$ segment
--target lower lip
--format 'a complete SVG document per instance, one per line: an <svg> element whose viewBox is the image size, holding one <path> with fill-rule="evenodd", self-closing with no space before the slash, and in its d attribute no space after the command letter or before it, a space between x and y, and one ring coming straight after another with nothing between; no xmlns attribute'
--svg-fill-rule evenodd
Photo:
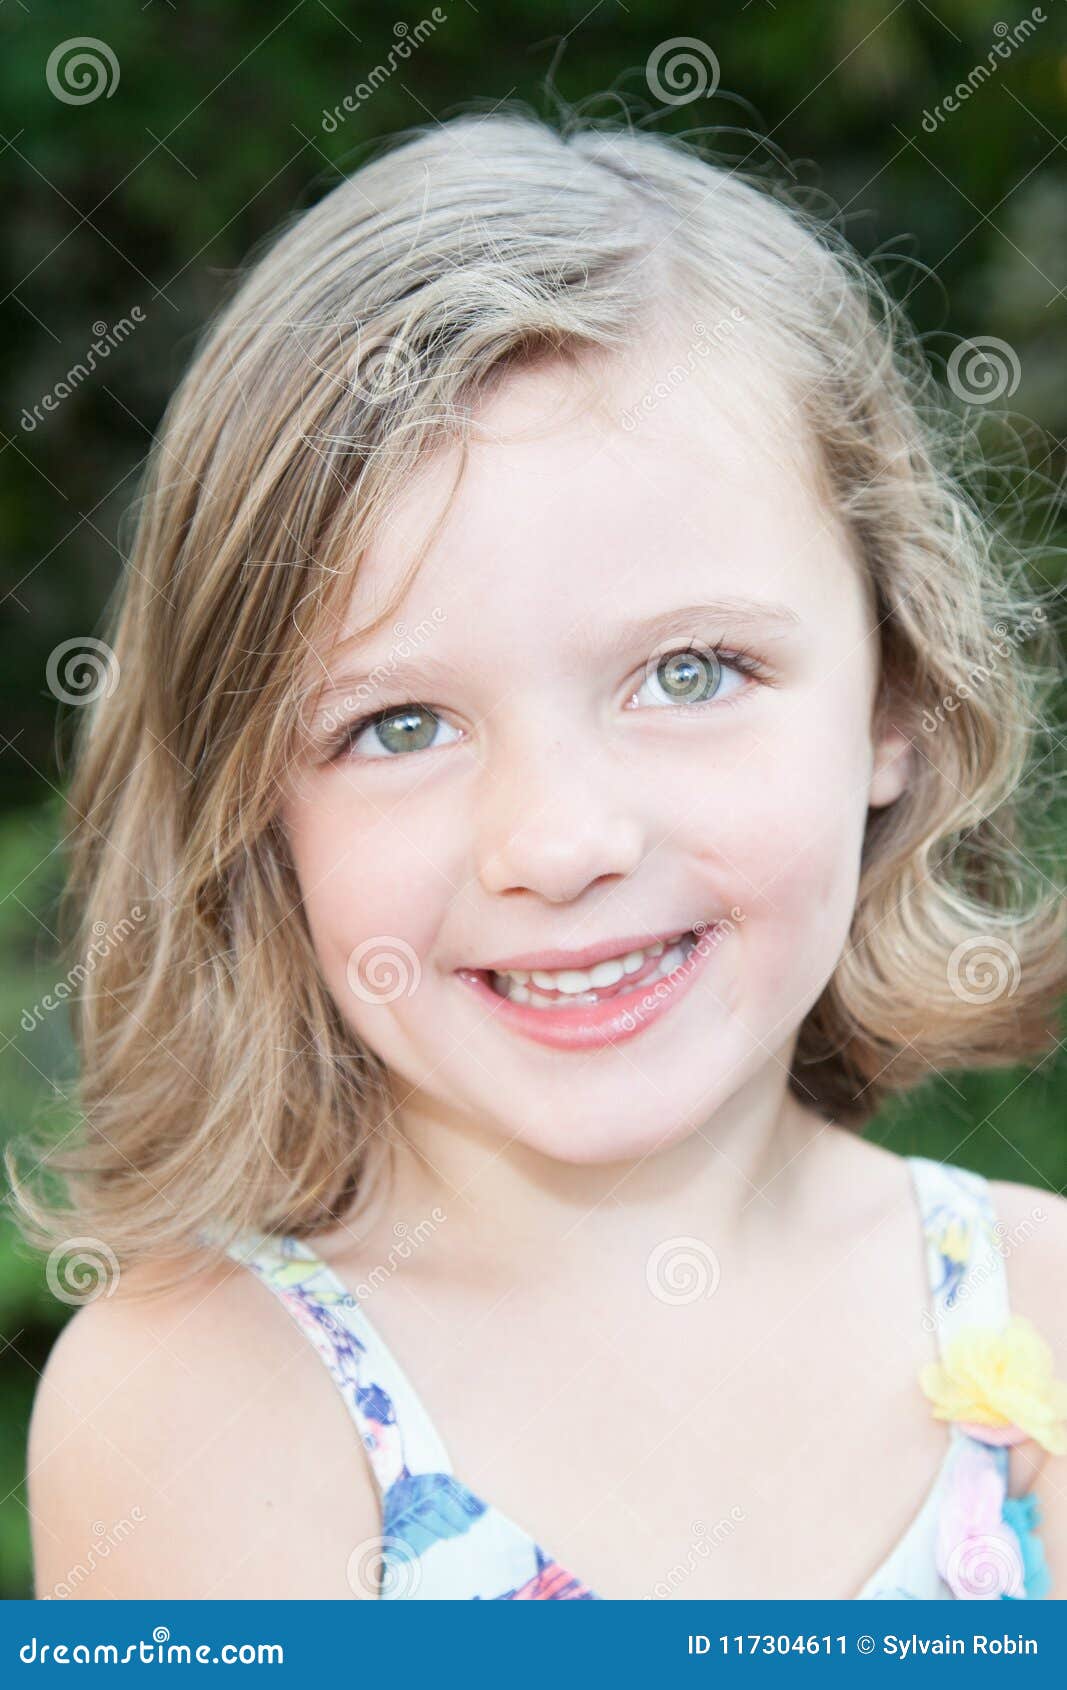
<svg viewBox="0 0 1067 1690"><path fill-rule="evenodd" d="M587 1050L615 1044L638 1035L669 1012L685 996L715 950L717 927L709 927L701 934L685 959L673 972L652 982L643 981L632 990L598 1003L558 1009L535 1009L500 996L481 975L465 968L455 971L476 993L486 1007L507 1026L541 1044L564 1050Z"/></svg>

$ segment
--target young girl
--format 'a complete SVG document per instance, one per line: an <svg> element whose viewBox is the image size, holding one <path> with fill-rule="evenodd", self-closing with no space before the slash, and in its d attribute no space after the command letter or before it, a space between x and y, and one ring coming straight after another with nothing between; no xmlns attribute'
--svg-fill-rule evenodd
<svg viewBox="0 0 1067 1690"><path fill-rule="evenodd" d="M969 1127L952 1162L890 1154L859 1135L881 1100L942 1072L1051 1053L1064 985L1063 906L1021 834L1029 762L1056 647L1043 604L955 482L932 386L897 309L832 228L679 142L619 127L554 129L516 109L408 133L301 216L251 268L204 342L163 420L111 638L119 680L89 712L72 788L72 898L81 934L122 931L94 965L77 1009L85 1132L45 1164L68 1181L62 1205L18 1180L24 1224L57 1276L95 1254L110 1278L64 1328L38 1391L28 1454L38 1594L128 1597L648 1598L1032 1597L1067 1594L1066 1202L1037 1185L989 1184L968 1166Z"/></svg>

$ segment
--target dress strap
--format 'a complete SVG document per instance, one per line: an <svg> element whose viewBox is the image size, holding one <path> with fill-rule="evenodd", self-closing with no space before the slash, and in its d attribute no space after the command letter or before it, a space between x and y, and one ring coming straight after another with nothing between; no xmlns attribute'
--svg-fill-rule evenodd
<svg viewBox="0 0 1067 1690"><path fill-rule="evenodd" d="M304 1241L293 1236L247 1231L225 1247L227 1255L253 1271L277 1296L320 1355L338 1387L358 1429L376 1479L383 1492L397 1479L421 1473L452 1473L448 1454L408 1377L372 1325L354 1294L347 1290L331 1267L317 1257Z"/></svg>
<svg viewBox="0 0 1067 1690"><path fill-rule="evenodd" d="M1035 1492L1008 1496L1010 1450L1001 1425L963 1419L969 1399L987 1396L986 1382L969 1380L961 1401L951 1373L930 1363L920 1370L920 1385L927 1396L940 1403L950 1427L951 1444L934 1493L936 1504L924 1555L926 1565L932 1558L940 1584L937 1596L1033 1598L1048 1596L1051 1583L1038 1531L1041 1510ZM908 1157L923 1222L932 1307L923 1319L935 1332L943 1363L947 1342L972 1326L1000 1331L1011 1319L1004 1251L987 1180L975 1172L925 1158ZM1004 1402L991 1404L1002 1414Z"/></svg>
<svg viewBox="0 0 1067 1690"><path fill-rule="evenodd" d="M924 1318L936 1335L940 1351L954 1333L970 1325L1004 1326L1010 1318L1007 1278L993 1203L986 1178L973 1171L920 1156L909 1156L908 1160L921 1217L932 1307Z"/></svg>

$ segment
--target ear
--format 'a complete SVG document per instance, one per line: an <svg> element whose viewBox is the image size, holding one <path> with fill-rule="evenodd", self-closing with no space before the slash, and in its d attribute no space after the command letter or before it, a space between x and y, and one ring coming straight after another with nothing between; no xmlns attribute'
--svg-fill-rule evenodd
<svg viewBox="0 0 1067 1690"><path fill-rule="evenodd" d="M884 807L894 801L906 790L912 770L913 750L910 740L898 729L890 726L885 728L875 742L868 800L869 807Z"/></svg>

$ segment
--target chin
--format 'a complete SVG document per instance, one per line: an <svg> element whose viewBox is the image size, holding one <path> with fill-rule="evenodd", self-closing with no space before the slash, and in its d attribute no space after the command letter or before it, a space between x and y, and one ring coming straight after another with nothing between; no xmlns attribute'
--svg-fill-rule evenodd
<svg viewBox="0 0 1067 1690"><path fill-rule="evenodd" d="M553 1132L516 1130L513 1141L522 1143L530 1150L557 1161L573 1165L607 1166L617 1162L636 1161L666 1148L694 1130L688 1122L670 1131L658 1130L647 1121L636 1122L628 1131L616 1120L592 1127L579 1119L562 1130Z"/></svg>

